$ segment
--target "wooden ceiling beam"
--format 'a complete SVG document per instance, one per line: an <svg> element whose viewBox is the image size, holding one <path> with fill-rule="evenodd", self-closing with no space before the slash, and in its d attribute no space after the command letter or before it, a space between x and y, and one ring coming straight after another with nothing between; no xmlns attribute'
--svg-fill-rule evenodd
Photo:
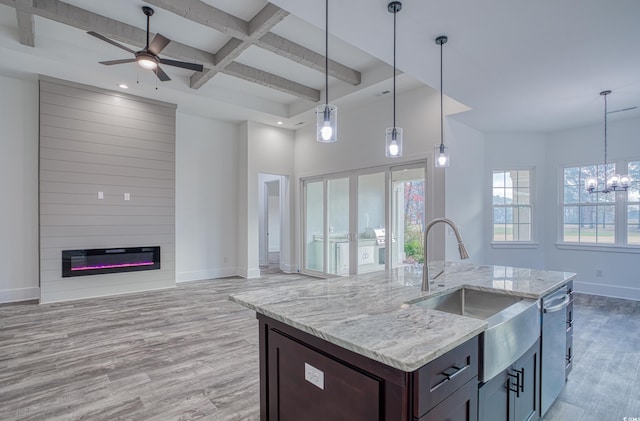
<svg viewBox="0 0 640 421"><path fill-rule="evenodd" d="M315 102L320 99L320 91L265 71L232 61L244 50L239 47L244 41L235 39L219 58L214 54L173 41L163 50L162 56L204 64L205 72L195 72L190 79L190 86L198 85L199 78L211 71L215 73L219 72ZM133 26L77 7L58 0L0 0L0 3L14 7L18 13L35 15L86 31L94 31L120 42L139 48L144 48L146 44L146 31ZM287 12L269 4L247 24L247 34L242 37L250 43L261 37L286 16ZM225 67L217 65L217 63L226 63ZM235 24L237 33L237 21L231 19ZM161 4L162 0L153 0Z"/></svg>
<svg viewBox="0 0 640 421"><path fill-rule="evenodd" d="M198 89L212 78L222 69L226 67L257 41L261 37L268 32L278 23L282 21L289 13L269 3L248 23L250 32L249 36L243 39L232 38L222 47L215 53L216 61L216 68L208 69L199 74L194 74L191 79L191 88Z"/></svg>
<svg viewBox="0 0 640 421"><path fill-rule="evenodd" d="M230 50L243 46L243 51L252 44L240 44L237 40L245 41L290 60L320 72L325 72L324 56L267 30L259 36L260 32L257 28L266 28L264 21L274 18L274 12L278 11L281 17L276 23L282 20L288 13L270 3L264 8L249 22L244 21L199 0L190 0L177 2L169 0L144 0L145 2L172 12L185 18L231 36L236 39L232 39L216 53L220 66ZM329 75L337 79L355 86L361 84L361 73L333 60L329 60ZM194 74L194 78L199 80L198 87L215 75L215 73L206 79Z"/></svg>
<svg viewBox="0 0 640 421"><path fill-rule="evenodd" d="M20 43L27 46L34 47L35 45L34 18L32 13L25 12L16 7L16 12L19 34L19 39ZM18 0L16 1L22 5L21 9L28 8L32 6L31 0Z"/></svg>
<svg viewBox="0 0 640 421"><path fill-rule="evenodd" d="M302 65L320 72L325 72L325 56L271 32L269 32L262 37L256 42L256 46L296 62ZM328 68L329 75L337 79L355 86L361 84L361 74L360 72L333 60L329 59Z"/></svg>

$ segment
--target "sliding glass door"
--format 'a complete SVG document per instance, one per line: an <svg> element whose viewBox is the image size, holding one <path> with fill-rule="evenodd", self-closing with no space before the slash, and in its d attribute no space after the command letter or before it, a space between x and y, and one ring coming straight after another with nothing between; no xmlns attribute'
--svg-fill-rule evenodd
<svg viewBox="0 0 640 421"><path fill-rule="evenodd" d="M304 270L307 272L324 272L324 181L312 181L306 183L304 193L304 207L305 211L304 216L304 247L305 251L304 256Z"/></svg>
<svg viewBox="0 0 640 421"><path fill-rule="evenodd" d="M328 256L328 267L326 273L334 275L348 275L350 272L350 210L350 178L327 179L327 206L328 240L326 244Z"/></svg>
<svg viewBox="0 0 640 421"><path fill-rule="evenodd" d="M364 171L357 171L347 174L329 175L303 181L303 269L305 273L324 275L345 275L371 272L406 265L416 265L422 262L425 201L425 164L423 160L415 164Z"/></svg>
<svg viewBox="0 0 640 421"><path fill-rule="evenodd" d="M375 173L359 175L357 179L357 273L366 273L385 269L386 239L386 203L385 186L386 172L377 172Z"/></svg>
<svg viewBox="0 0 640 421"><path fill-rule="evenodd" d="M391 222L392 232L394 233L391 251L391 261L393 267L409 265L421 266L423 262L424 250L425 193L425 171L423 166L393 168L391 172L391 195L392 203Z"/></svg>

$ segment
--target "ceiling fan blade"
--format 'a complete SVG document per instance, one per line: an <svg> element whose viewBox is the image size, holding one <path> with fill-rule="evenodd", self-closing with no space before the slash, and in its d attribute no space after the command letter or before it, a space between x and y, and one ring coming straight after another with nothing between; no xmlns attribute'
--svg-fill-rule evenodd
<svg viewBox="0 0 640 421"><path fill-rule="evenodd" d="M99 62L100 64L107 65L112 65L128 63L136 62L136 59L134 58L132 59L123 59L119 60L103 61Z"/></svg>
<svg viewBox="0 0 640 421"><path fill-rule="evenodd" d="M120 48L133 54L135 54L135 51L104 36L100 34L93 31L89 31L88 34L93 36L106 42Z"/></svg>
<svg viewBox="0 0 640 421"><path fill-rule="evenodd" d="M169 76L158 66L155 70L155 72L159 80L162 81L162 82L171 80Z"/></svg>
<svg viewBox="0 0 640 421"><path fill-rule="evenodd" d="M168 59L159 58L160 62L160 63L172 66L196 71L201 72L204 70L203 65L199 64L185 62Z"/></svg>
<svg viewBox="0 0 640 421"><path fill-rule="evenodd" d="M160 34L156 34L154 38L150 44L147 51L151 53L152 54L157 55L172 41L167 38L163 36Z"/></svg>

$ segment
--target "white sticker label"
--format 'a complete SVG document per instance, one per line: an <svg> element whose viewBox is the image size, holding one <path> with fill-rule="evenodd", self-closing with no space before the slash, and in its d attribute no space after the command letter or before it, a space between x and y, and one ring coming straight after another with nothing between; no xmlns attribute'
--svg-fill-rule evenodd
<svg viewBox="0 0 640 421"><path fill-rule="evenodd" d="M305 363L305 380L313 384L317 387L324 390L324 374L323 372L307 363Z"/></svg>

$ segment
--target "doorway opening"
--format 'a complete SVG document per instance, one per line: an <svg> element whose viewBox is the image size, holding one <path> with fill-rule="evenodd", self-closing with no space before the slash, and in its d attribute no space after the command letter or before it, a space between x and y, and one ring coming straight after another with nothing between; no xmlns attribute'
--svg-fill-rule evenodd
<svg viewBox="0 0 640 421"><path fill-rule="evenodd" d="M259 264L261 274L274 273L283 271L283 248L286 238L284 234L287 230L283 211L286 210L285 197L287 177L274 174L260 174L259 187Z"/></svg>

